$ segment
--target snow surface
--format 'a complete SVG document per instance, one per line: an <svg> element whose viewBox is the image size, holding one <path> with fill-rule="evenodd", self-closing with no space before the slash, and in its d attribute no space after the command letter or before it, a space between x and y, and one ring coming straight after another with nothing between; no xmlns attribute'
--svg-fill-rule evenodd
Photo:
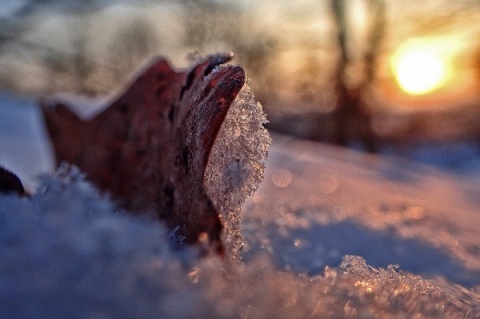
<svg viewBox="0 0 480 319"><path fill-rule="evenodd" d="M35 177L42 172L53 172L54 167L53 162L53 155L51 151L42 117L41 112L36 101L30 98L13 96L0 92L0 164L17 174L27 188L31 189L35 189Z"/></svg>
<svg viewBox="0 0 480 319"><path fill-rule="evenodd" d="M230 262L211 256L199 260L195 249L171 251L166 229L159 223L131 216L118 210L106 196L98 193L77 170L65 166L52 175L51 155L38 112L32 101L2 96L0 100L0 162L38 189L31 199L0 195L0 318L190 318L459 318L480 318L480 228L480 184L409 162L362 154L352 151L275 135L266 165L265 178L256 193L245 204L242 220L243 249L241 261ZM51 171L35 182L32 173Z"/></svg>

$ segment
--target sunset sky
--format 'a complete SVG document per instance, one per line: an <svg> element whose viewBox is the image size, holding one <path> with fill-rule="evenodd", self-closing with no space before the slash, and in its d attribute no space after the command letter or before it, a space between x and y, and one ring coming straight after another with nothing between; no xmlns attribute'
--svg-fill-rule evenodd
<svg viewBox="0 0 480 319"><path fill-rule="evenodd" d="M445 0L405 1L387 0L386 5L386 17L387 23L376 75L376 94L381 97L383 106L414 108L436 106L441 108L453 104L459 105L478 98L480 89L478 59L480 48L480 6L473 1L461 1L453 3ZM277 72L285 75L283 79L274 74L275 84L283 88L277 95L289 104L290 96L298 91L299 82L306 81L305 70L309 70L312 62L319 65L318 73L312 73L311 77L317 90L323 85L328 85L328 80L323 79L331 74L335 56L335 33L329 1L305 0L298 1L278 0L256 1L252 0L234 1L215 1L220 4L230 3L232 10L239 12L238 20L230 19L224 29L235 28L246 34L268 33L276 38L277 46L269 55L267 72ZM35 28L23 35L23 39L67 55L74 54L72 46L72 30L83 32L88 38L88 53L101 64L108 65L115 34L120 27L137 17L152 24L160 40L156 52L167 56L178 66L188 65L187 54L194 51L205 54L217 51L229 51L229 45L221 41L216 41L214 34L201 47L187 46L178 40L185 35L183 22L196 12L184 12L178 2L165 2L154 4L133 5L127 1L104 1L101 9L86 16L74 17L64 12L47 10L39 11L34 20ZM29 91L41 91L46 77L41 64L35 63L35 51L25 60L14 51L0 52L0 66L15 73L14 77L21 79L20 88ZM365 31L369 21L364 0L353 0L348 2L350 36L348 40L353 61L361 57L366 45ZM18 9L24 1L5 1L0 10L0 17L4 17ZM328 88L318 93L318 100L312 100L312 105L329 103ZM352 68L355 82L355 72L363 66L354 64ZM241 54L236 62L243 62ZM251 19L246 22L245 15Z"/></svg>

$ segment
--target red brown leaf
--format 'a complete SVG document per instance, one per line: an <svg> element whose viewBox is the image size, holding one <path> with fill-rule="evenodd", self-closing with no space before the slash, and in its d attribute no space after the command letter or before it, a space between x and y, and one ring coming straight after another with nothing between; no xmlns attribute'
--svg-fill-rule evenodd
<svg viewBox="0 0 480 319"><path fill-rule="evenodd" d="M231 54L218 54L208 58L186 72L175 72L164 59L157 60L141 74L118 99L112 102L108 108L90 120L83 121L66 106L60 103L49 105L43 103L42 107L44 116L58 162L67 161L77 166L87 174L87 178L103 190L107 190L127 209L136 213L154 213L188 243L195 243L206 234L213 248L223 254L223 246L220 237L222 226L218 213L204 188L204 175L210 153L220 127L232 103L245 83L244 70L238 66L219 66L232 58Z"/></svg>

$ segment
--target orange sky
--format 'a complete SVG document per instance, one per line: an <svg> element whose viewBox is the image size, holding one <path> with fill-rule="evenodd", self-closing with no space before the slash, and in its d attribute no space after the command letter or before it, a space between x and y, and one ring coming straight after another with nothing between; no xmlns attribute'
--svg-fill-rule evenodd
<svg viewBox="0 0 480 319"><path fill-rule="evenodd" d="M316 96L311 103L311 108L327 107L331 102L328 95L331 74L334 67L334 28L328 1L308 0L291 1L285 0L267 0L263 1L247 0L240 1L249 10L247 14L255 16L255 25L248 25L245 32L252 34L261 30L273 30L278 34L280 45L271 52L268 61L273 67L264 72L271 72L280 88L277 93L270 95L279 96L291 107L299 104L299 90L295 85L310 66L305 62L313 59L319 66L319 71L308 78ZM415 24L422 21L413 20L411 14L418 11L426 20L438 13L440 17L452 8L443 5L447 0L424 0L420 2L396 0L386 0L386 5L388 22L383 47L384 55L380 64L377 82L378 92L382 105L410 110L427 107L441 108L468 103L480 98L478 76L473 71L472 54L465 54L475 45L480 48L480 25L469 10L463 10L470 15L462 20L461 16L454 21L446 21L445 25L452 23L457 25L454 33L441 24L438 30L428 30L433 35L451 36L460 40L456 45L444 44L445 49L455 49L454 71L444 87L425 95L411 96L400 90L392 73L388 60L398 46L408 39L423 35L415 33ZM88 17L89 28L85 34L91 34L91 54L99 61L107 60L111 49L109 45L115 31L133 17L139 16L146 21L152 21L160 34L161 44L158 49L159 54L167 55L176 66L183 66L187 64L186 55L199 48L182 46L178 39L182 36L181 19L179 4L174 2L155 5L132 7L124 5L111 6ZM39 25L26 36L27 40L44 45L68 54L72 54L69 44L72 38L68 27L79 23L70 17L45 13L40 14ZM364 13L365 0L350 0L349 4L352 12L353 37L351 45L356 58L361 57L365 43L364 25L368 20ZM24 63L20 59L20 66L13 64L12 68L21 80L19 86L41 90L47 76L39 65L28 64L26 69ZM219 41L215 41L203 47L203 54L230 49ZM7 65L12 64L15 56L7 56L3 62ZM272 82L262 83L257 86L272 86ZM242 57L238 56L235 62L240 63ZM480 7L475 17L480 18ZM241 27L240 21L233 21Z"/></svg>
<svg viewBox="0 0 480 319"><path fill-rule="evenodd" d="M385 101L385 105L390 105L398 109L405 108L406 111L428 108L435 108L439 109L476 103L480 104L480 94L479 71L475 65L474 60L475 55L480 53L475 51L465 34L459 33L453 33L439 37L431 37L419 38L408 42L409 46L403 46L406 50L394 52L386 55L381 64L381 76L378 82L381 99ZM420 51L424 50L430 54L436 55L443 65L444 71L439 83L430 90L415 95L402 88L395 77L397 71L399 52L408 53L409 51ZM417 75L420 79L427 70L422 70L422 63L420 63L417 70L413 70L413 81ZM415 76L415 72L420 72Z"/></svg>

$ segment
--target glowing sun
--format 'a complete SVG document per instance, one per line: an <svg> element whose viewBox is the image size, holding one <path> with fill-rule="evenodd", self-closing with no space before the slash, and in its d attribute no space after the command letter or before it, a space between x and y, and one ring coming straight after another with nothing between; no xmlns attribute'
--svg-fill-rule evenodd
<svg viewBox="0 0 480 319"><path fill-rule="evenodd" d="M445 84L449 77L449 62L446 56L441 51L436 49L435 46L430 43L418 41L409 41L403 45L396 51L392 57L391 64L396 80L401 89L407 93L413 95L420 95L432 92Z"/></svg>

